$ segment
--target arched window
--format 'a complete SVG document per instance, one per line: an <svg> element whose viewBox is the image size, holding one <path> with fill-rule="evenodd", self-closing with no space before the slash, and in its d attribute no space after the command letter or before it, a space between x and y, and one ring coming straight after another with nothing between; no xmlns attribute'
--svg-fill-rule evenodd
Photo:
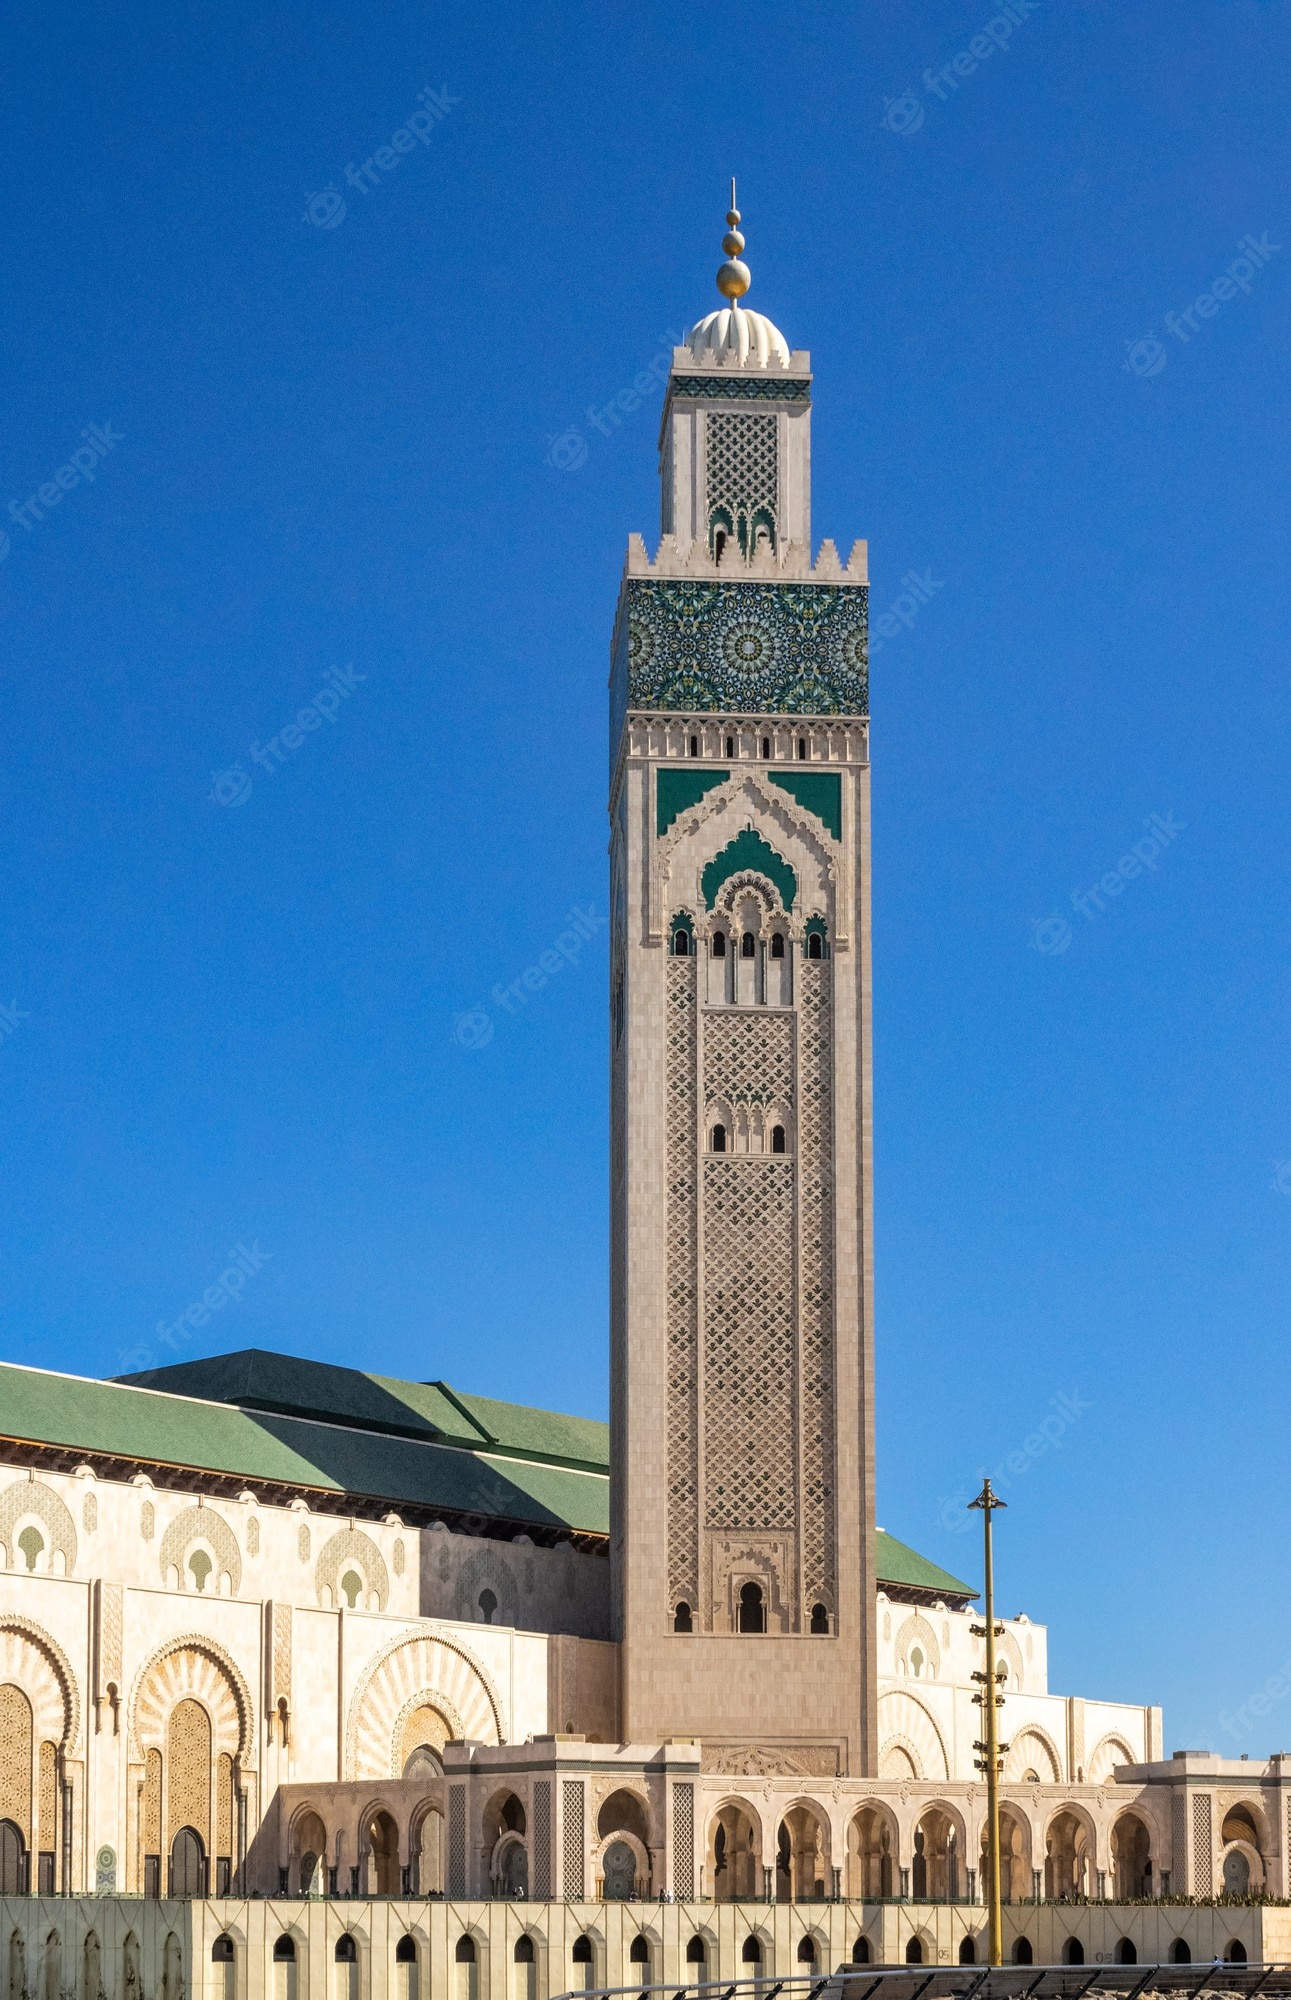
<svg viewBox="0 0 1291 2000"><path fill-rule="evenodd" d="M715 560L720 563L727 540L727 532L720 528L715 531L714 540L714 552Z"/></svg>
<svg viewBox="0 0 1291 2000"><path fill-rule="evenodd" d="M534 1964L534 1950L532 1938L525 1932L517 1939L514 1949L514 1962L518 1964Z"/></svg>
<svg viewBox="0 0 1291 2000"><path fill-rule="evenodd" d="M216 1963L222 1963L234 1960L234 1944L232 1938L226 1934L222 1934L214 1940L211 1952L212 1961Z"/></svg>
<svg viewBox="0 0 1291 2000"><path fill-rule="evenodd" d="M746 959L754 959L756 952L756 940L753 931L746 931L742 934L741 943L741 958Z"/></svg>
<svg viewBox="0 0 1291 2000"><path fill-rule="evenodd" d="M704 1939L698 1935L693 1935L686 1948L686 1963L691 1964L704 1965L706 1961L706 1948Z"/></svg>
<svg viewBox="0 0 1291 2000"><path fill-rule="evenodd" d="M24 1838L18 1826L11 1819L0 1820L0 1895L13 1896L27 1893L27 1856ZM26 1753L30 1756L30 1737Z"/></svg>
<svg viewBox="0 0 1291 2000"><path fill-rule="evenodd" d="M810 1631L812 1635L828 1635L830 1630L828 1610L823 1603L818 1602L812 1606L810 1621ZM782 1128L775 1128L781 1140L779 1146L773 1145L773 1151L784 1152Z"/></svg>
<svg viewBox="0 0 1291 2000"><path fill-rule="evenodd" d="M334 1950L335 1961L339 1963L350 1964L357 1962L356 1942L352 1935L344 1933L337 1940Z"/></svg>
<svg viewBox="0 0 1291 2000"><path fill-rule="evenodd" d="M784 1154L786 1150L786 1136L783 1126L777 1125L772 1128L771 1141L771 1150L773 1154ZM816 1629L813 1623L813 1630Z"/></svg>
<svg viewBox="0 0 1291 2000"><path fill-rule="evenodd" d="M1066 1964L1078 1965L1085 1963L1085 1957L1083 1945L1080 1939L1074 1936L1068 1938L1063 1946L1062 1962Z"/></svg>
<svg viewBox="0 0 1291 2000"><path fill-rule="evenodd" d="M1178 1937L1172 1944L1169 1956L1171 1963L1186 1964L1191 1963L1191 1953L1190 1948L1186 1940Z"/></svg>
<svg viewBox="0 0 1291 2000"><path fill-rule="evenodd" d="M677 1603L674 1614L674 1632L681 1633L691 1633L693 1629L691 1605L684 1600Z"/></svg>
<svg viewBox="0 0 1291 2000"><path fill-rule="evenodd" d="M809 961L821 961L824 957L824 938L817 932L811 932L806 939L806 956Z"/></svg>
<svg viewBox="0 0 1291 2000"><path fill-rule="evenodd" d="M1033 1952L1030 1940L1024 1936L1020 1936L1015 1939L1012 1963L1022 1965L1029 1965L1033 1963Z"/></svg>
<svg viewBox="0 0 1291 2000"><path fill-rule="evenodd" d="M211 1573L213 1566L210 1556L200 1548L193 1552L188 1561L188 1568L193 1577L197 1591L201 1593L205 1591L206 1582Z"/></svg>
<svg viewBox="0 0 1291 2000"><path fill-rule="evenodd" d="M762 756L763 760L769 760L771 756L771 739L767 736L762 737Z"/></svg>
<svg viewBox="0 0 1291 2000"><path fill-rule="evenodd" d="M699 740L697 735L693 734L689 737L689 755L693 758L697 758L699 754Z"/></svg>
<svg viewBox="0 0 1291 2000"><path fill-rule="evenodd" d="M783 960L785 956L785 942L784 935L778 931L772 934L770 955L773 960Z"/></svg>
<svg viewBox="0 0 1291 2000"><path fill-rule="evenodd" d="M799 761L805 761L807 754L807 744L805 738L799 737L797 745L797 754Z"/></svg>
<svg viewBox="0 0 1291 2000"><path fill-rule="evenodd" d="M474 1939L470 1936L465 1934L458 1939L455 1949L455 1961L460 1964L474 1964L476 1960L476 1951Z"/></svg>
<svg viewBox="0 0 1291 2000"><path fill-rule="evenodd" d="M814 1966L816 1961L816 1950L814 1941L810 1935L804 1935L798 1944L796 1957L799 1963Z"/></svg>
<svg viewBox="0 0 1291 2000"><path fill-rule="evenodd" d="M632 1941L629 1956L629 1962L635 1965L648 1965L650 1957L648 1941L642 1934L638 1934Z"/></svg>
<svg viewBox="0 0 1291 2000"><path fill-rule="evenodd" d="M965 1934L960 1943L958 1954L958 1962L963 1965L976 1965L976 1947L974 1937L970 1934Z"/></svg>
<svg viewBox="0 0 1291 2000"><path fill-rule="evenodd" d="M854 1942L851 1955L851 1963L856 1964L867 1964L871 1962L871 1952L869 1940L864 1934L859 1934Z"/></svg>
<svg viewBox="0 0 1291 2000"><path fill-rule="evenodd" d="M480 1594L478 1600L478 1606L483 1622L491 1623L498 1606L498 1601L492 1589L485 1588Z"/></svg>
<svg viewBox="0 0 1291 2000"><path fill-rule="evenodd" d="M1115 1962L1123 1964L1134 1964L1138 1963L1136 1947L1130 1939L1123 1937L1117 1944L1115 1954Z"/></svg>
<svg viewBox="0 0 1291 2000"><path fill-rule="evenodd" d="M415 1964L417 1960L417 1949L415 1939L409 1934L405 1934L397 1943L395 1955L396 1963L405 1964Z"/></svg>
<svg viewBox="0 0 1291 2000"><path fill-rule="evenodd" d="M281 1934L274 1943L273 1957L276 1962L285 1963L294 1963L296 1958L296 1949L294 1939L288 1934Z"/></svg>
<svg viewBox="0 0 1291 2000"><path fill-rule="evenodd" d="M678 956L688 956L690 952L690 934L683 928L678 928L674 934L673 943L674 954Z"/></svg>
<svg viewBox="0 0 1291 2000"><path fill-rule="evenodd" d="M765 1629L765 1608L762 1587L755 1582L749 1581L741 1587L739 1601L738 1625L740 1633L762 1633Z"/></svg>
<svg viewBox="0 0 1291 2000"><path fill-rule="evenodd" d="M17 1539L17 1545L23 1555L27 1569L30 1573L35 1571L37 1558L44 1548L44 1539L35 1527L29 1525L22 1530Z"/></svg>
<svg viewBox="0 0 1291 2000"><path fill-rule="evenodd" d="M923 1951L921 1939L917 1935L911 1937L907 1944L905 1954L905 1963L910 1964L923 1964Z"/></svg>
<svg viewBox="0 0 1291 2000"><path fill-rule="evenodd" d="M571 1955L573 1963L589 1965L593 1962L593 1949L591 1939L585 1934L579 1936L574 1942Z"/></svg>
<svg viewBox="0 0 1291 2000"><path fill-rule="evenodd" d="M718 1124L712 1130L712 1152L717 1153L724 1153L726 1149L726 1131L724 1125Z"/></svg>
<svg viewBox="0 0 1291 2000"><path fill-rule="evenodd" d="M723 958L726 954L726 938L724 932L717 930L713 934L711 942L711 953L714 958Z"/></svg>
<svg viewBox="0 0 1291 2000"><path fill-rule="evenodd" d="M207 1893L205 1848L200 1836L192 1827L183 1827L176 1835L171 1847L169 1893L172 1897L184 1899L204 1897Z"/></svg>
<svg viewBox="0 0 1291 2000"><path fill-rule="evenodd" d="M1234 1964L1247 1964L1248 1954L1245 1946L1239 1939L1232 1939L1225 1952L1225 1961Z"/></svg>
<svg viewBox="0 0 1291 2000"><path fill-rule="evenodd" d="M749 1934L744 1941L741 1954L742 1962L748 1964L760 1964L762 1960L762 1954L760 1942L755 1935Z"/></svg>
<svg viewBox="0 0 1291 2000"><path fill-rule="evenodd" d="M728 760L734 758L735 754L735 741L734 736L728 735L725 740L725 755Z"/></svg>

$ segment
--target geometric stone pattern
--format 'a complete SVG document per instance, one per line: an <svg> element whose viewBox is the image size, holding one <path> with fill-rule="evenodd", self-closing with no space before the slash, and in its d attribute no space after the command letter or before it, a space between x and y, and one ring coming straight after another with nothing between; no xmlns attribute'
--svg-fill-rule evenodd
<svg viewBox="0 0 1291 2000"><path fill-rule="evenodd" d="M805 1614L818 1601L833 1613L837 1607L835 1484L835 1356L833 1241L834 1234L832 1044L829 961L804 961L798 968L799 1081L798 1094L800 1426L802 1537L801 1559Z"/></svg>
<svg viewBox="0 0 1291 2000"><path fill-rule="evenodd" d="M315 1584L320 1603L328 1602L323 1593L328 1591L332 1605L339 1601L339 1578L347 1564L362 1573L364 1593L356 1608L368 1609L367 1597L374 1593L378 1599L376 1609L383 1610L388 1602L389 1580L385 1562L380 1550L370 1536L351 1527L333 1534L323 1546L316 1565Z"/></svg>
<svg viewBox="0 0 1291 2000"><path fill-rule="evenodd" d="M697 1315L696 1046L696 957L667 959L666 1087L667 1265L667 1474L669 1605L684 1601L695 1610L699 1600L698 1503Z"/></svg>
<svg viewBox="0 0 1291 2000"><path fill-rule="evenodd" d="M211 1834L211 1778L212 1751L210 1719L198 1701L190 1698L179 1702L170 1715L167 1736L167 1847L180 1829L188 1825L196 1830L209 1849Z"/></svg>
<svg viewBox="0 0 1291 2000"><path fill-rule="evenodd" d="M868 715L867 586L629 580L625 581L624 613L616 639L613 669L617 708L817 715Z"/></svg>
<svg viewBox="0 0 1291 2000"><path fill-rule="evenodd" d="M1214 1862L1212 1827L1212 1806L1209 1794L1199 1792L1194 1795L1192 1803L1193 1874L1193 1894L1208 1898L1213 1892Z"/></svg>
<svg viewBox="0 0 1291 2000"><path fill-rule="evenodd" d="M720 506L729 510L733 524L752 521L756 509L774 526L778 500L777 417L715 411L708 414L706 426L707 462L707 507L710 523L714 509Z"/></svg>
<svg viewBox="0 0 1291 2000"><path fill-rule="evenodd" d="M539 1780L534 1785L533 1882L533 1895L540 1900L549 1898L552 1893L551 1870L551 1804L552 1788L549 1781Z"/></svg>
<svg viewBox="0 0 1291 2000"><path fill-rule="evenodd" d="M31 1704L18 1686L8 1682L0 1687L0 1741L4 1747L4 1754L0 1761L0 1819L11 1819L19 1828L25 1842L30 1843L33 1751L33 1721Z"/></svg>
<svg viewBox="0 0 1291 2000"><path fill-rule="evenodd" d="M695 1813L694 1800L695 1788L692 1783L680 1782L673 1786L673 1863L674 1893L679 1900L690 1900L695 1894Z"/></svg>
<svg viewBox="0 0 1291 2000"><path fill-rule="evenodd" d="M466 1792L464 1786L454 1785L449 1788L448 1833L448 1871L447 1892L450 1897L463 1897L466 1892Z"/></svg>
<svg viewBox="0 0 1291 2000"><path fill-rule="evenodd" d="M6 1567L16 1569L28 1567L24 1553L11 1545L13 1528L20 1519L34 1515L44 1523L49 1539L49 1567L53 1568L53 1555L60 1554L63 1558L65 1574L71 1575L75 1567L77 1554L77 1537L71 1514L60 1496L44 1483L33 1478L16 1481L0 1494L0 1547L3 1547Z"/></svg>
<svg viewBox="0 0 1291 2000"><path fill-rule="evenodd" d="M563 1780L562 1789L564 1895L567 1899L582 1901L585 1893L585 1789L581 1780Z"/></svg>
<svg viewBox="0 0 1291 2000"><path fill-rule="evenodd" d="M760 375L733 377L674 374L672 378L672 396L678 400L750 400L804 403L810 403L810 382L804 377L777 378Z"/></svg>
<svg viewBox="0 0 1291 2000"><path fill-rule="evenodd" d="M164 1582L168 1569L173 1567L179 1574L181 1585L186 1587L185 1558L190 1547L196 1542L206 1542L214 1553L217 1569L216 1584L211 1587L214 1595L220 1574L228 1574L232 1595L238 1595L241 1582L241 1556L233 1532L222 1516L207 1507L195 1505L182 1511L171 1523L163 1537L159 1557L159 1569Z"/></svg>
<svg viewBox="0 0 1291 2000"><path fill-rule="evenodd" d="M717 1530L794 1530L795 1347L793 1260L794 1161L789 1157L715 1155L704 1159L704 1525Z"/></svg>

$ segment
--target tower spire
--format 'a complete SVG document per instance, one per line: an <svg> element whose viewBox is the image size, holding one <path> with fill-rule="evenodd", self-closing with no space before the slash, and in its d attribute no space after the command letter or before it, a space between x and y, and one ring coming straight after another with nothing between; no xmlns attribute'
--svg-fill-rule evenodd
<svg viewBox="0 0 1291 2000"><path fill-rule="evenodd" d="M746 240L737 227L742 219L736 203L736 180L731 176L731 204L727 216L728 233L724 236L722 246L727 258L717 271L716 282L719 292L733 307L750 288L751 276L748 266L739 259Z"/></svg>

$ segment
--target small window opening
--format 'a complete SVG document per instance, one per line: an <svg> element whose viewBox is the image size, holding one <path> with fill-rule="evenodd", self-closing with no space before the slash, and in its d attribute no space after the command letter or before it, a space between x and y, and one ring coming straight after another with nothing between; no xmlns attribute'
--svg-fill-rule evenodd
<svg viewBox="0 0 1291 2000"><path fill-rule="evenodd" d="M644 1965L649 1965L649 1945L644 1935L638 1934L633 1940L630 1948L629 1959L631 1964Z"/></svg>
<svg viewBox="0 0 1291 2000"><path fill-rule="evenodd" d="M745 1940L742 1949L742 1963L760 1964L762 1960L762 1953L760 1943L756 1936L750 1934Z"/></svg>
<svg viewBox="0 0 1291 2000"><path fill-rule="evenodd" d="M532 1938L526 1933L518 1938L514 1947L514 1962L518 1964L534 1964L534 1950Z"/></svg>
<svg viewBox="0 0 1291 2000"><path fill-rule="evenodd" d="M824 939L817 933L811 933L806 940L806 957L812 961L821 961L824 956Z"/></svg>
<svg viewBox="0 0 1291 2000"><path fill-rule="evenodd" d="M284 1934L279 1936L275 1942L273 1953L274 1960L278 1962L294 1962L296 1958L295 1943L291 1936Z"/></svg>
<svg viewBox="0 0 1291 2000"><path fill-rule="evenodd" d="M728 735L725 740L725 754L728 759L733 759L735 755L735 740L732 735Z"/></svg>
<svg viewBox="0 0 1291 2000"><path fill-rule="evenodd" d="M814 1941L809 1935L804 1935L797 1946L797 1962L814 1966L816 1959L816 1950Z"/></svg>
<svg viewBox="0 0 1291 2000"><path fill-rule="evenodd" d="M1013 1963L1020 1965L1029 1965L1033 1963L1033 1949L1030 1940L1024 1936L1019 1936L1015 1941L1013 1951Z"/></svg>
<svg viewBox="0 0 1291 2000"><path fill-rule="evenodd" d="M712 1131L712 1152L717 1153L726 1153L726 1129L722 1124L716 1124Z"/></svg>
<svg viewBox="0 0 1291 2000"><path fill-rule="evenodd" d="M572 1948L572 1961L576 1964L591 1964L593 1960L593 1953L591 1940L585 1935L580 1935L575 1941Z"/></svg>
<svg viewBox="0 0 1291 2000"><path fill-rule="evenodd" d="M916 1935L911 1937L907 1944L905 1954L905 1963L910 1964L923 1964L923 1949L921 1939Z"/></svg>
<svg viewBox="0 0 1291 2000"><path fill-rule="evenodd" d="M772 1128L771 1141L771 1150L773 1154L784 1154L786 1150L786 1136L784 1126L777 1125Z"/></svg>
<svg viewBox="0 0 1291 2000"><path fill-rule="evenodd" d="M797 755L799 761L805 761L807 754L807 744L805 738L799 737L797 744Z"/></svg>
<svg viewBox="0 0 1291 2000"><path fill-rule="evenodd" d="M688 1602L681 1601L676 1604L674 1615L674 1633L691 1633L693 1629L691 1608Z"/></svg>
<svg viewBox="0 0 1291 2000"><path fill-rule="evenodd" d="M216 1938L212 1947L211 1955L213 1962L228 1962L234 1959L234 1949L233 1940L226 1933Z"/></svg>
<svg viewBox="0 0 1291 2000"><path fill-rule="evenodd" d="M362 1589L362 1579L355 1571L349 1570L341 1577L340 1588L342 1593L349 1608L354 1609L359 1600Z"/></svg>
<svg viewBox="0 0 1291 2000"><path fill-rule="evenodd" d="M397 1943L395 1956L396 1962L405 1964L416 1963L417 1959L417 1952L415 1940L412 1936L405 1934Z"/></svg>
<svg viewBox="0 0 1291 2000"><path fill-rule="evenodd" d="M690 757L697 758L699 754L699 740L697 735L692 734L689 739L689 753Z"/></svg>
<svg viewBox="0 0 1291 2000"><path fill-rule="evenodd" d="M720 563L727 540L727 534L725 530L719 529L715 531L714 546L715 560Z"/></svg>
<svg viewBox="0 0 1291 2000"><path fill-rule="evenodd" d="M785 940L783 934L779 932L774 932L771 941L771 959L776 960L783 960L785 956Z"/></svg>
<svg viewBox="0 0 1291 2000"><path fill-rule="evenodd" d="M976 1965L976 1950L975 1941L972 1935L965 1935L960 1942L958 1958L961 1965Z"/></svg>
<svg viewBox="0 0 1291 2000"><path fill-rule="evenodd" d="M486 1588L479 1594L478 1605L483 1621L491 1624L497 1608L498 1601L491 1589Z"/></svg>
<svg viewBox="0 0 1291 2000"><path fill-rule="evenodd" d="M704 1965L706 1959L706 1951L704 1939L699 1936L693 1936L686 1947L686 1963Z"/></svg>
<svg viewBox="0 0 1291 2000"><path fill-rule="evenodd" d="M18 1538L18 1546L23 1555L27 1570L34 1573L37 1558L44 1547L44 1539L36 1528L29 1526L22 1530Z"/></svg>
<svg viewBox="0 0 1291 2000"><path fill-rule="evenodd" d="M338 1938L334 1953L335 1961L339 1963L355 1963L357 1959L356 1945L353 1936L347 1933Z"/></svg>
<svg viewBox="0 0 1291 2000"><path fill-rule="evenodd" d="M476 1960L476 1949L474 1939L468 1935L463 1935L457 1942L455 1949L455 1961L459 1963L474 1964Z"/></svg>
<svg viewBox="0 0 1291 2000"><path fill-rule="evenodd" d="M762 747L761 752L763 760L769 760L771 756L771 739L765 735L762 739Z"/></svg>
<svg viewBox="0 0 1291 2000"><path fill-rule="evenodd" d="M741 958L746 959L753 959L756 954L756 942L754 934L750 931L744 931L741 940Z"/></svg>
<svg viewBox="0 0 1291 2000"><path fill-rule="evenodd" d="M724 933L720 930L713 933L711 949L713 958L723 958L726 954L726 938Z"/></svg>
<svg viewBox="0 0 1291 2000"><path fill-rule="evenodd" d="M765 1629L765 1611L763 1591L760 1585L755 1582L748 1582L741 1587L739 1601L738 1628L741 1633L762 1633Z"/></svg>
<svg viewBox="0 0 1291 2000"><path fill-rule="evenodd" d="M819 1602L812 1606L810 1622L810 1634L827 1636L830 1630L827 1606ZM783 1134L780 1127L776 1129L782 1143L777 1146L773 1145L774 1151L783 1151Z"/></svg>
<svg viewBox="0 0 1291 2000"><path fill-rule="evenodd" d="M675 956L688 956L690 951L690 936L684 929L679 929L674 935L673 946Z"/></svg>
<svg viewBox="0 0 1291 2000"><path fill-rule="evenodd" d="M857 1936L852 1949L851 1960L852 1964L867 1964L871 1962L871 1956L869 1940L864 1934Z"/></svg>
<svg viewBox="0 0 1291 2000"><path fill-rule="evenodd" d="M189 1558L188 1567L194 1579L198 1592L204 1592L207 1580L211 1573L213 1566L211 1559L203 1550L197 1549Z"/></svg>

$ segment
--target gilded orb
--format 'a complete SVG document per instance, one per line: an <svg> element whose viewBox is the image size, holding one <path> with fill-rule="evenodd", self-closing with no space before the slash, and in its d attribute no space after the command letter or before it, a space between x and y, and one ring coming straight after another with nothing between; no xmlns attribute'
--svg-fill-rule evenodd
<svg viewBox="0 0 1291 2000"><path fill-rule="evenodd" d="M752 276L747 266L737 258L731 257L721 265L716 276L717 288L722 295L733 302L749 291Z"/></svg>

